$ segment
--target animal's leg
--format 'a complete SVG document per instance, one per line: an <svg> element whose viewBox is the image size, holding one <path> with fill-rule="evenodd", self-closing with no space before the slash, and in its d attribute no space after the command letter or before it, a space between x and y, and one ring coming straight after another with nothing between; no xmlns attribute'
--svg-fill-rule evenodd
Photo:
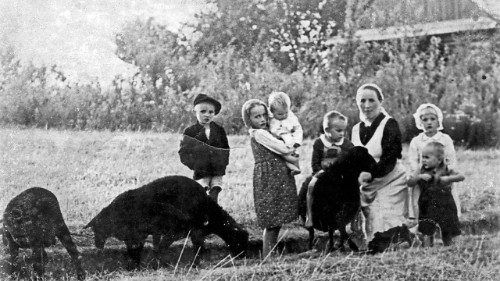
<svg viewBox="0 0 500 281"><path fill-rule="evenodd" d="M69 230L64 223L59 226L58 231L56 235L60 241L66 249L71 258L73 265L76 270L78 280L82 280L85 279L85 272L82 267L81 262L81 257L76 246L71 237Z"/></svg>
<svg viewBox="0 0 500 281"><path fill-rule="evenodd" d="M153 241L153 249L155 253L159 253L160 249L161 234L154 234L152 235Z"/></svg>
<svg viewBox="0 0 500 281"><path fill-rule="evenodd" d="M10 255L9 262L9 266L7 270L10 274L16 271L17 269L17 259L19 252L19 248L18 244L14 241L9 231L4 231L3 236L7 241L8 245L8 250Z"/></svg>
<svg viewBox="0 0 500 281"><path fill-rule="evenodd" d="M349 237L346 230L346 225L344 225L339 228L340 236L340 243L339 248L340 246L340 251L344 252L345 250L346 252L345 243Z"/></svg>
<svg viewBox="0 0 500 281"><path fill-rule="evenodd" d="M153 242L155 255L156 259L160 260L161 259L161 255L166 251L175 240L175 236L171 234L167 233L166 234L160 235L153 235Z"/></svg>
<svg viewBox="0 0 500 281"><path fill-rule="evenodd" d="M38 277L42 277L44 273L44 267L46 262L47 256L47 255L44 248L40 246L38 246L32 248L32 255L33 269L35 273L36 273Z"/></svg>
<svg viewBox="0 0 500 281"><path fill-rule="evenodd" d="M443 245L445 246L449 246L453 245L453 237L450 233L443 231L442 233L442 237Z"/></svg>
<svg viewBox="0 0 500 281"><path fill-rule="evenodd" d="M204 249L205 234L204 234L203 230L198 229L194 229L193 231L192 229L190 236L192 243L194 247L195 255L196 255L194 260L193 265L196 266L199 264L201 254L203 253Z"/></svg>
<svg viewBox="0 0 500 281"><path fill-rule="evenodd" d="M335 249L334 240L333 238L334 230L331 226L330 228L329 226L328 231L329 238L327 250L330 252L334 251Z"/></svg>
<svg viewBox="0 0 500 281"><path fill-rule="evenodd" d="M144 246L145 240L143 239L138 239L134 240L130 240L125 242L126 243L127 251L127 265L126 263L127 270L131 270L139 267L140 266L141 258L141 254Z"/></svg>
<svg viewBox="0 0 500 281"><path fill-rule="evenodd" d="M308 243L309 250L312 250L314 245L314 228L312 227L310 228L308 228L309 236L309 245Z"/></svg>
<svg viewBox="0 0 500 281"><path fill-rule="evenodd" d="M170 247L171 245L176 239L175 240L175 235L171 234L164 234L160 242L159 247L160 252L164 251Z"/></svg>

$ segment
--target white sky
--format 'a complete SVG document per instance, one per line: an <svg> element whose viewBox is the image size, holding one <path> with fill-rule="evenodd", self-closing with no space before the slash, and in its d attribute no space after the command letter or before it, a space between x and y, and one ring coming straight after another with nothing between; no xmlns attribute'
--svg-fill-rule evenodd
<svg viewBox="0 0 500 281"><path fill-rule="evenodd" d="M190 20L196 11L207 8L203 0L0 0L0 47L10 44L14 46L16 54L25 62L32 61L37 65L45 64L50 65L57 64L72 81L84 81L94 77L99 77L102 83L109 81L118 73L128 75L136 71L132 66L118 59L114 53L116 48L114 36L121 28L124 22L138 18L146 19L153 16L157 22L164 24L173 31L177 31L181 22Z"/></svg>
<svg viewBox="0 0 500 281"><path fill-rule="evenodd" d="M56 64L68 77L72 81L84 81L97 76L103 84L112 79L116 74L121 73L126 75L135 72L134 67L118 59L114 54L116 47L114 40L114 34L120 30L124 22L132 20L138 17L144 19L154 17L157 22L167 25L172 31L176 31L180 26L180 22L190 20L195 12L208 8L203 0L0 0L0 47L10 44L14 46L17 55L24 62L31 61L38 65L44 64L51 65ZM472 0L474 1L500 19L500 0Z"/></svg>

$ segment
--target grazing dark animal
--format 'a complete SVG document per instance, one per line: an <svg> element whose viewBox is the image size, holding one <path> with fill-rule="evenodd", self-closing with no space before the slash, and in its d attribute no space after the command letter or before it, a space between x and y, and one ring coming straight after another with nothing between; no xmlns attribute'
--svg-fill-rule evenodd
<svg viewBox="0 0 500 281"><path fill-rule="evenodd" d="M47 254L44 248L54 245L57 237L64 246L68 252L76 269L78 279L85 279L85 273L82 268L77 248L72 240L71 236L62 216L57 198L53 193L45 189L38 187L34 187L24 191L12 199L7 206L3 216L3 243L8 246L10 254L10 263L11 267L10 271L14 271L17 266L17 257L19 253L19 248L32 248L33 269L39 277L44 274L44 266L47 259Z"/></svg>
<svg viewBox="0 0 500 281"><path fill-rule="evenodd" d="M155 252L160 253L174 242L189 235L195 250L203 250L204 240L206 235L213 233L219 236L228 244L233 256L243 256L246 251L248 240L248 232L241 227L235 220L214 201L206 195L204 188L194 180L183 176L168 176L154 181L139 188L127 191L119 195L84 227L93 228L95 239L95 246L102 249L107 238L113 236L125 242L127 248L128 264L129 269L140 266L141 254L146 239L149 234L153 235L153 241Z"/></svg>
<svg viewBox="0 0 500 281"><path fill-rule="evenodd" d="M366 148L357 146L350 149L344 154L340 156L336 162L325 170L325 173L319 177L312 194L313 200L312 211L313 217L313 227L308 228L309 234L309 248L312 249L314 237L314 228L323 231L328 231L329 235L329 250L335 250L333 238L334 231L338 229L341 235L339 248L344 251L344 244L348 237L346 230L346 225L352 221L360 208L360 193L358 180L359 174L363 171L371 171L376 162L368 152ZM304 220L306 213L306 206L307 188L310 180L306 180L303 184L299 193L299 214ZM358 249L353 242L349 240L350 247L356 250Z"/></svg>
<svg viewBox="0 0 500 281"><path fill-rule="evenodd" d="M381 253L388 249L392 245L396 245L403 242L407 242L409 246L412 244L413 238L414 235L410 232L407 226L404 223L402 226L394 227L386 231L382 232L376 232L373 239L368 243L368 252L372 254Z"/></svg>

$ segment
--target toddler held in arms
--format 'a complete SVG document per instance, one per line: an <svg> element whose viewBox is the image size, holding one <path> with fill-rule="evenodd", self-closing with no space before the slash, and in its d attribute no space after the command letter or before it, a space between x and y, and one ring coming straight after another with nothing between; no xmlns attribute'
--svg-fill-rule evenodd
<svg viewBox="0 0 500 281"><path fill-rule="evenodd" d="M290 110L291 102L289 96L283 92L272 92L269 98L269 108L272 115L270 116L269 127L270 132L276 137L284 142L287 147L294 149L293 157L286 159L287 163L287 167L289 167L293 175L298 174L301 172L299 165L299 156L297 149L301 146L303 139L303 130L295 114Z"/></svg>

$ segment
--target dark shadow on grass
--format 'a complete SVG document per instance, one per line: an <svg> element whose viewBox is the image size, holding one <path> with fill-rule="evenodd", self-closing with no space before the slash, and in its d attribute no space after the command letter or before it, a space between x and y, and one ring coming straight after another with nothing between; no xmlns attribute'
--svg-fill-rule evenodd
<svg viewBox="0 0 500 281"><path fill-rule="evenodd" d="M100 276L115 272L125 271L125 257L126 249L124 243L115 239L108 239L104 250L98 250L93 245L93 236L85 232L75 233L77 229L73 227L73 239L78 246L82 256L82 264L88 276ZM219 237L212 235L207 237L205 252L201 256L199 268L211 268L215 266L230 266L234 264L259 263L261 259L262 242L260 229L253 228L249 230L251 234L246 259L231 261L228 257L230 253L225 244ZM189 270L196 254L190 242L184 247L184 240L178 241L166 250L158 261L154 255L150 237L142 254L142 269L154 269L161 268L173 271L177 266L177 270ZM76 277L70 257L59 242L55 247L47 248L48 256L48 262L45 267L46 271L45 276L54 279L64 279ZM290 254L303 253L308 255L308 239L306 231L296 224L291 224L287 229L283 229L282 234L286 233L285 237L277 246L278 252L285 255ZM472 234L473 235L497 232L500 228L500 215L494 213L478 220L462 222L462 235ZM19 261L21 278L30 278L33 273L29 259L31 250L20 250ZM318 231L315 243L316 253L320 253L326 248L327 234ZM0 255L0 280L6 280L5 268L7 255L4 248ZM222 260L227 261L219 264Z"/></svg>

